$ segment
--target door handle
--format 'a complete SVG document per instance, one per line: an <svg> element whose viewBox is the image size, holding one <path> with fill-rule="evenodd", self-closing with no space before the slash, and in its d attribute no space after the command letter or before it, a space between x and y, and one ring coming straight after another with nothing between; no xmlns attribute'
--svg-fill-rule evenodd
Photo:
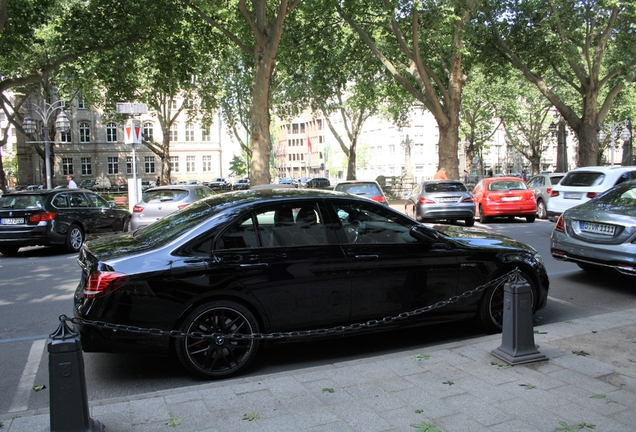
<svg viewBox="0 0 636 432"><path fill-rule="evenodd" d="M269 264L265 263L256 263L254 264L240 264L239 267L241 269L247 270L251 270L267 268Z"/></svg>
<svg viewBox="0 0 636 432"><path fill-rule="evenodd" d="M372 254L374 255L357 255L354 257L358 260L365 261L378 259L380 257L376 254Z"/></svg>

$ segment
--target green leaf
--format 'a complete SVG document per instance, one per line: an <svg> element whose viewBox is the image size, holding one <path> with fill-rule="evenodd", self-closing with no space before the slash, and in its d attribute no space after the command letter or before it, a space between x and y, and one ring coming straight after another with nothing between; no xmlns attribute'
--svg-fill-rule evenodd
<svg viewBox="0 0 636 432"><path fill-rule="evenodd" d="M580 356L586 356L590 355L590 354L584 351L572 351L573 354Z"/></svg>
<svg viewBox="0 0 636 432"><path fill-rule="evenodd" d="M491 365L495 365L499 367L503 367L508 366L508 364L504 362L491 361Z"/></svg>
<svg viewBox="0 0 636 432"><path fill-rule="evenodd" d="M254 420L260 418L260 414L254 412L250 412L245 414L244 415L242 419L243 420L253 421Z"/></svg>
<svg viewBox="0 0 636 432"><path fill-rule="evenodd" d="M597 394L592 396L589 398L598 399L603 399L607 396L603 394Z"/></svg>
<svg viewBox="0 0 636 432"><path fill-rule="evenodd" d="M170 427L175 427L181 424L182 420L183 419L172 418L167 422L165 424Z"/></svg>
<svg viewBox="0 0 636 432"><path fill-rule="evenodd" d="M418 414L424 413L423 412L423 410L419 409L416 409L414 412Z"/></svg>
<svg viewBox="0 0 636 432"><path fill-rule="evenodd" d="M426 360L430 359L430 355L426 354L418 354L416 355L415 355L411 358L415 361Z"/></svg>
<svg viewBox="0 0 636 432"><path fill-rule="evenodd" d="M36 392L46 389L46 386L44 385L36 385L38 386L33 386L33 390Z"/></svg>
<svg viewBox="0 0 636 432"><path fill-rule="evenodd" d="M332 388L323 388L322 391L324 392L333 393L336 391Z"/></svg>
<svg viewBox="0 0 636 432"><path fill-rule="evenodd" d="M535 389L536 387L535 385L529 384L519 384L519 386L527 387L525 388L527 389Z"/></svg>
<svg viewBox="0 0 636 432"><path fill-rule="evenodd" d="M445 384L446 384L450 386L454 385L454 382L450 381L446 381L442 383Z"/></svg>
<svg viewBox="0 0 636 432"><path fill-rule="evenodd" d="M542 331L534 330L534 333L537 334L549 334L546 332Z"/></svg>
<svg viewBox="0 0 636 432"><path fill-rule="evenodd" d="M418 424L411 424L410 426L417 429L417 431L415 432L441 432L440 430L433 425L423 422L422 422Z"/></svg>

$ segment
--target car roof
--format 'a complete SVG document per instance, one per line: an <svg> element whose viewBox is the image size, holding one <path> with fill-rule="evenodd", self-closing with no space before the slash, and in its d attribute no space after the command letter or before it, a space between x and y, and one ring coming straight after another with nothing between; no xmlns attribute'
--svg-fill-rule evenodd
<svg viewBox="0 0 636 432"><path fill-rule="evenodd" d="M636 166L626 166L617 165L613 166L591 166L579 167L567 172L593 171L594 172L602 172L606 173L611 172L619 172L636 170Z"/></svg>

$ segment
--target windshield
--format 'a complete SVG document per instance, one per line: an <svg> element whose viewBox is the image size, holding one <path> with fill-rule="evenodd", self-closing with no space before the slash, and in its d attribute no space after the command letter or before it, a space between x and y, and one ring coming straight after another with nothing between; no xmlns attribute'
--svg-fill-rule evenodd
<svg viewBox="0 0 636 432"><path fill-rule="evenodd" d="M566 175L562 180L560 184L562 186L596 186L601 185L605 177L604 173L598 172L588 172L582 171L580 172L571 172Z"/></svg>

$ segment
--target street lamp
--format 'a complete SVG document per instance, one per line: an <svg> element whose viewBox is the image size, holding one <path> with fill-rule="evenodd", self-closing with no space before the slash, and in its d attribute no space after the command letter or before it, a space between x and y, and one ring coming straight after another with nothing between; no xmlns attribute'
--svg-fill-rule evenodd
<svg viewBox="0 0 636 432"><path fill-rule="evenodd" d="M51 175L49 140L49 133L48 124L50 116L58 110L60 110L55 121L56 130L67 133L70 129L70 121L68 117L64 112L65 104L65 100L59 100L51 104L44 102L42 107L34 103L29 103L26 105L27 109L35 111L39 115L43 122L43 132L45 151L46 187L51 190L52 186ZM37 123L28 111L22 123L25 132L29 135L33 135L36 131ZM39 141L30 141L30 143L39 143Z"/></svg>
<svg viewBox="0 0 636 432"><path fill-rule="evenodd" d="M413 181L412 169L411 154L411 150L413 142L407 134L404 140L399 144L404 148L405 154L405 183L407 183L407 188L410 187Z"/></svg>
<svg viewBox="0 0 636 432"><path fill-rule="evenodd" d="M554 116L555 120L558 119L558 123L552 122L549 127L552 135L557 137L557 158L556 156L557 165L556 172L568 172L567 153L567 138L568 134L565 122L563 118L560 114L556 113Z"/></svg>
<svg viewBox="0 0 636 432"><path fill-rule="evenodd" d="M612 121L611 126L608 130L611 139L610 146L611 162L611 166L614 166L615 142L615 136L618 131L622 128L623 130L620 137L623 141L627 141L631 138L631 134L628 127L629 119L621 122L616 122ZM596 137L598 142L600 143L604 142L607 137L607 133L603 130L604 124L599 124L599 131Z"/></svg>

